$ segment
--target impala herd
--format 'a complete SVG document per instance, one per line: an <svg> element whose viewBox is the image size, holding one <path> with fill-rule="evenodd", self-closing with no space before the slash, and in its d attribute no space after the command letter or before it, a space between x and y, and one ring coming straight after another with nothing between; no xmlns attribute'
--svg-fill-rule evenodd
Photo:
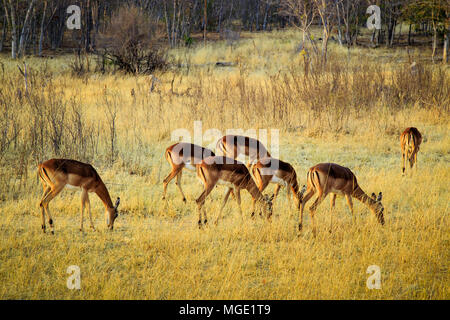
<svg viewBox="0 0 450 320"><path fill-rule="evenodd" d="M206 199L216 185L225 185L227 189L215 223L219 221L223 209L230 195L236 200L242 218L241 201L241 189L247 190L252 198L252 217L254 217L257 204L260 215L264 214L269 220L272 214L273 203L281 187L286 187L288 199L294 197L299 214L298 230L301 231L305 204L317 193L317 197L310 208L313 234L316 234L314 215L319 204L331 193L331 211L334 207L337 194L344 195L352 215L353 211L352 198L356 198L367 206L373 213L380 224L384 225L384 208L381 202L383 193L367 195L358 184L356 177L350 169L333 163L321 163L309 168L307 175L307 184L300 189L295 169L288 163L272 157L263 144L259 141L250 137L235 135L226 135L217 142L216 149L220 156L208 149L194 144L181 142L169 146L165 152L165 157L171 166L171 171L163 182L163 199L165 199L168 183L176 177L175 183L186 203L186 198L181 186L182 169L195 170L198 178L203 184L204 190L196 200L199 215L198 220L199 228L207 224L207 217L204 205ZM44 192L40 204L43 232L46 232L45 213L47 215L51 233L54 233L53 221L49 208L49 202L59 194L65 186L81 188L81 205L80 230L83 231L84 210L87 205L91 228L95 231L88 194L94 191L104 204L107 227L112 230L114 222L118 215L119 198L113 203L106 187L96 170L89 164L67 159L51 159L38 165L38 175L42 183ZM406 161L409 160L411 170L415 163L417 168L417 155L422 139L420 132L414 126L404 130L400 137L402 157L402 174L405 173ZM262 193L270 183L275 183L275 190L271 197ZM236 159L243 154L250 159L246 165ZM332 225L332 218L330 218L330 233Z"/></svg>

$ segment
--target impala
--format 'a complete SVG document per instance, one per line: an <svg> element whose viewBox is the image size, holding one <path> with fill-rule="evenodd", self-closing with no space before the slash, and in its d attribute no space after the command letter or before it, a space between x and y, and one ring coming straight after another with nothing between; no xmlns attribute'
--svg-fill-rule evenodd
<svg viewBox="0 0 450 320"><path fill-rule="evenodd" d="M289 163L271 157L258 160L256 164L252 166L251 170L259 190L263 192L270 182L276 184L274 195L274 200L277 197L279 190L282 186L286 187L288 200L290 200L290 192L292 192L298 208L300 207L302 196L306 189L304 185L301 191L299 188L296 171Z"/></svg>
<svg viewBox="0 0 450 320"><path fill-rule="evenodd" d="M382 193L380 192L377 198L373 192L372 198L365 194L358 184L356 177L350 169L333 163L320 163L310 168L307 175L307 189L301 202L300 213L299 232L302 228L303 212L305 205L316 192L318 197L310 208L310 213L313 226L313 232L315 236L315 232L314 214L318 206L329 193L332 193L331 200L331 210L333 210L335 203L336 195L341 194L345 196L348 205L353 216L353 208L352 197L357 199L366 205L375 215L381 225L384 225L384 218L383 214L384 208L381 202L382 198ZM331 231L331 223L330 228Z"/></svg>
<svg viewBox="0 0 450 320"><path fill-rule="evenodd" d="M406 173L405 172L406 162L408 160L410 164L410 168L412 169L415 163L417 168L417 154L419 150L421 142L422 142L422 138L421 134L417 128L413 127L409 127L404 130L400 137L402 156L402 174Z"/></svg>
<svg viewBox="0 0 450 320"><path fill-rule="evenodd" d="M245 189L249 192L253 199L252 216L254 215L254 204L257 202L262 205L265 214L269 217L272 213L272 201L274 196L270 197L261 193L251 176L246 166L242 163L236 160L220 156L215 156L204 159L197 167L197 175L204 185L204 190L196 201L198 207L199 217L198 224L200 229L202 225L202 208L203 210L204 224L208 223L206 212L203 207L205 200L216 185L224 185L228 187L227 191L215 223L220 219L222 211L226 203L231 192L233 191L238 204L240 213L242 218L241 200L240 193L241 189Z"/></svg>
<svg viewBox="0 0 450 320"><path fill-rule="evenodd" d="M121 199L118 197L114 206L108 191L105 185L95 169L91 165L74 160L66 159L50 159L38 165L38 174L43 186L44 192L40 202L40 206L42 221L42 229L44 233L46 229L45 222L45 211L48 216L48 221L51 229L51 233L54 233L53 219L52 219L49 208L49 202L57 196L66 185L73 187L78 187L82 190L81 199L81 207L80 230L83 231L83 218L85 206L88 205L88 210L91 228L95 230L92 219L90 203L88 193L92 192L96 193L105 206L105 214L108 228L112 230L114 222L118 215L117 209Z"/></svg>
<svg viewBox="0 0 450 320"><path fill-rule="evenodd" d="M235 135L227 135L219 139L216 145L216 152L220 151L222 155L232 159L236 159L239 155L244 155L248 157L248 166L261 158L270 157L270 155L266 148L261 142L256 139L245 136Z"/></svg>
<svg viewBox="0 0 450 320"><path fill-rule="evenodd" d="M198 164L205 158L210 156L214 156L214 153L209 149L194 144L179 142L181 143L176 143L168 147L165 152L165 157L171 166L172 170L164 180L163 183L163 195L162 199L164 200L166 195L167 186L174 177L178 177L175 183L179 190L183 198L183 201L186 202L186 199L181 187L181 183L182 171L185 168L195 171Z"/></svg>

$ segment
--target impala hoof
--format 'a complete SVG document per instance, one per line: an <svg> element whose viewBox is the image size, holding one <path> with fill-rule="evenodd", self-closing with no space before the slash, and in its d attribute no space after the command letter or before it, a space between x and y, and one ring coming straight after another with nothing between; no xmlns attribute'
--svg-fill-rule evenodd
<svg viewBox="0 0 450 320"><path fill-rule="evenodd" d="M298 231L301 231L302 229L302 224L299 224L298 227Z"/></svg>
<svg viewBox="0 0 450 320"><path fill-rule="evenodd" d="M187 202L186 198L183 198L183 200L182 200L185 204Z"/></svg>

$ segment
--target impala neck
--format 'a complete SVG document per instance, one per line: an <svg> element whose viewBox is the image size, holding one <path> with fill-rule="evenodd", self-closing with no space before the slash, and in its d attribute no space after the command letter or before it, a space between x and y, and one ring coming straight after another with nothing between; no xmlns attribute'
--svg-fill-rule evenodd
<svg viewBox="0 0 450 320"><path fill-rule="evenodd" d="M112 208L114 207L110 196L108 191L106 187L102 181L100 181L100 182L95 191L95 192L102 201L104 204L106 208Z"/></svg>
<svg viewBox="0 0 450 320"><path fill-rule="evenodd" d="M253 179L250 176L249 182L248 180L247 188L246 188L251 195L255 200L260 200L261 197L262 199L262 194L260 190L258 188Z"/></svg>
<svg viewBox="0 0 450 320"><path fill-rule="evenodd" d="M368 206L369 208L374 209L377 202L370 197L358 186L353 192L353 196Z"/></svg>

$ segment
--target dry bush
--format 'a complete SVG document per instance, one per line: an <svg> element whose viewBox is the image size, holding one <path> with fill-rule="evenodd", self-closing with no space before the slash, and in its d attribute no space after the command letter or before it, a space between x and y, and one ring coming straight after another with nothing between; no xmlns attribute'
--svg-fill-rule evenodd
<svg viewBox="0 0 450 320"><path fill-rule="evenodd" d="M110 61L120 70L133 74L142 74L151 73L157 69L162 70L167 66L166 57L166 52L161 40L163 36L163 27L149 17L140 9L134 6L122 6L113 15L110 22L106 28L105 32L101 35L99 47L103 47L103 53L98 52L103 58Z"/></svg>

